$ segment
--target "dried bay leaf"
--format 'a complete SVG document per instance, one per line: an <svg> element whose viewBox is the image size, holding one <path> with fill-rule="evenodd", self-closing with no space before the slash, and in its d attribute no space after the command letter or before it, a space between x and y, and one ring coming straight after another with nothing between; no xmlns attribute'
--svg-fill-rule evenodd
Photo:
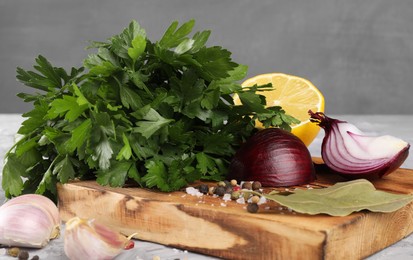
<svg viewBox="0 0 413 260"><path fill-rule="evenodd" d="M319 189L297 189L292 193L288 195L284 195L280 193L260 194L268 200L272 200L297 212L313 215L318 214L327 214L333 216L344 216L363 210L368 210L374 212L393 212L413 201L413 194L396 194L383 191L377 190L372 183L364 179L350 181L337 183L331 187Z"/></svg>

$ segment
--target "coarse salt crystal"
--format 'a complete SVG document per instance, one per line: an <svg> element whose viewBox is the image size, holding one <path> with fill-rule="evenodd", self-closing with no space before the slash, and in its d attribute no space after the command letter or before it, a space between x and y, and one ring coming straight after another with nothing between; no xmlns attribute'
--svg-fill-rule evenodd
<svg viewBox="0 0 413 260"><path fill-rule="evenodd" d="M222 199L225 201L230 201L231 199L231 194L227 193L226 195L225 193Z"/></svg>
<svg viewBox="0 0 413 260"><path fill-rule="evenodd" d="M187 187L185 191L186 191L186 193L191 195L195 193L196 191L197 190L193 187Z"/></svg>
<svg viewBox="0 0 413 260"><path fill-rule="evenodd" d="M202 197L203 195L203 193L202 193L197 189L193 187L187 187L186 189L186 193L192 196ZM182 195L182 197L185 197L185 195Z"/></svg>
<svg viewBox="0 0 413 260"><path fill-rule="evenodd" d="M257 205L263 204L267 202L266 198L263 196L261 196L260 199L257 204L259 204Z"/></svg>
<svg viewBox="0 0 413 260"><path fill-rule="evenodd" d="M238 198L236 201L238 204L245 204L245 198L243 197Z"/></svg>
<svg viewBox="0 0 413 260"><path fill-rule="evenodd" d="M224 203L219 204L223 207L224 207L228 206Z"/></svg>

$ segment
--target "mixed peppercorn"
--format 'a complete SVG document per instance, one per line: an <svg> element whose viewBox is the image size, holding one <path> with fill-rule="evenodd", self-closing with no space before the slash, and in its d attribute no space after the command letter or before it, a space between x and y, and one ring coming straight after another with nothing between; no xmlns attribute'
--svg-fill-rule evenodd
<svg viewBox="0 0 413 260"><path fill-rule="evenodd" d="M12 248L8 248L6 252L9 256L15 257L20 260L28 260L29 258L29 252L25 250L23 250L17 247L10 247ZM30 259L33 260L38 260L39 258L39 256L35 255Z"/></svg>
<svg viewBox="0 0 413 260"><path fill-rule="evenodd" d="M237 200L243 198L245 202L248 202L247 209L248 212L255 213L258 211L259 207L258 205L260 200L260 197L256 195L253 195L249 192L245 192L245 190L249 191L253 191L261 193L263 191L261 190L262 186L259 181L248 182L244 182L240 185L236 180L226 181L221 181L211 186L207 184L201 184L195 187L200 193L207 195L212 195L220 197L224 197L224 196L228 197L232 200Z"/></svg>

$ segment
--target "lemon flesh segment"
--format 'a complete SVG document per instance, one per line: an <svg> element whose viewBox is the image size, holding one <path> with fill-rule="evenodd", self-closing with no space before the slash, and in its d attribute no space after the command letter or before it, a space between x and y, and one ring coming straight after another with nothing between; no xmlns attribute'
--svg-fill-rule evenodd
<svg viewBox="0 0 413 260"><path fill-rule="evenodd" d="M309 146L318 134L320 127L309 121L308 109L309 110L320 112L324 112L324 98L321 92L308 80L297 76L280 73L269 73L255 76L243 82L241 86L246 87L256 85L263 85L268 83L272 83L274 90L258 92L266 97L267 106L280 106L290 115L301 121L298 125L292 125L292 132L304 142L306 146ZM262 128L263 127L261 123L257 122L257 127ZM240 104L239 98L235 98L235 103Z"/></svg>

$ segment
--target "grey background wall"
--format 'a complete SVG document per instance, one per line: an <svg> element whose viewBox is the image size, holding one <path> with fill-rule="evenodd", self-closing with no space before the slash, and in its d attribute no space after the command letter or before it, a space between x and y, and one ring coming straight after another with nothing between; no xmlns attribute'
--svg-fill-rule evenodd
<svg viewBox="0 0 413 260"><path fill-rule="evenodd" d="M331 114L412 114L413 107L413 0L342 0L189 0L0 0L0 113L23 113L32 107L16 97L17 93L30 91L15 79L15 70L17 66L29 69L34 63L34 58L39 54L46 56L54 65L66 68L81 66L82 61L90 51L85 50L89 40L103 40L120 32L133 19L138 21L152 40L157 40L173 19L183 22L195 17L197 30L212 29L209 45L221 45L230 50L235 61L249 66L248 77L267 72L282 72L305 77L314 83L326 96L326 110Z"/></svg>

